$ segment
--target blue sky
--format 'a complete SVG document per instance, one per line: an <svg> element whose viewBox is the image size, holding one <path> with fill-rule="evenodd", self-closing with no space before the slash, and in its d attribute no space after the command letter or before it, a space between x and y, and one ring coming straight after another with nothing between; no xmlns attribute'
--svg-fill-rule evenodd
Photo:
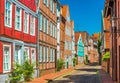
<svg viewBox="0 0 120 83"><path fill-rule="evenodd" d="M64 5L69 5L70 12L71 18L71 20L74 20L75 24L75 31L87 31L91 36L93 33L100 32L101 30L101 12L104 7L104 1L106 0L60 0L61 4Z"/></svg>

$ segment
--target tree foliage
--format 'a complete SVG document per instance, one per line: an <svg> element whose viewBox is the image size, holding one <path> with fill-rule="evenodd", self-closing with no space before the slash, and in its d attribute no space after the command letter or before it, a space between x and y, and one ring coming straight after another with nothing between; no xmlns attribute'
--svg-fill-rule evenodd
<svg viewBox="0 0 120 83"><path fill-rule="evenodd" d="M110 52L106 52L104 56L103 54L102 60L104 61L108 61L106 60L110 59Z"/></svg>
<svg viewBox="0 0 120 83"><path fill-rule="evenodd" d="M101 43L100 34L99 32L98 44L98 53L101 54Z"/></svg>
<svg viewBox="0 0 120 83"><path fill-rule="evenodd" d="M62 59L58 59L60 60L57 60L57 71L59 71L63 68L64 62Z"/></svg>
<svg viewBox="0 0 120 83"><path fill-rule="evenodd" d="M22 76L23 70L21 65L17 63L14 63L14 66L12 70L10 75L9 76L11 80L10 83L18 83L22 78Z"/></svg>
<svg viewBox="0 0 120 83"><path fill-rule="evenodd" d="M98 47L99 59L99 65L101 65L101 60L102 62L101 58L102 60L101 51L101 43L100 32L99 34L98 43Z"/></svg>
<svg viewBox="0 0 120 83"><path fill-rule="evenodd" d="M77 59L75 58L73 58L73 66L75 67L77 63Z"/></svg>
<svg viewBox="0 0 120 83"><path fill-rule="evenodd" d="M13 68L9 77L10 77L11 81L11 83L19 83L21 80L22 79L24 78L25 81L30 81L33 75L34 71L34 64L32 64L31 65L30 60L26 60L21 64L15 63Z"/></svg>
<svg viewBox="0 0 120 83"><path fill-rule="evenodd" d="M34 64L32 64L31 65L30 60L26 60L23 64L23 76L25 81L30 81L32 78L32 76L34 72Z"/></svg>

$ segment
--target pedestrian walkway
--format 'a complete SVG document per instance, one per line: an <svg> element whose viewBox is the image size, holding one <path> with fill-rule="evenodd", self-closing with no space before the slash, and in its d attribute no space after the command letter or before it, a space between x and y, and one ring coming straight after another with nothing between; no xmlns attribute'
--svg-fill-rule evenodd
<svg viewBox="0 0 120 83"><path fill-rule="evenodd" d="M110 74L108 74L104 71L102 69L98 71L100 72L99 73L101 80L102 83L116 83L118 82L113 82L110 76L108 75Z"/></svg>
<svg viewBox="0 0 120 83"><path fill-rule="evenodd" d="M45 83L49 81L51 81L56 78L60 76L68 73L74 70L73 66L72 68L66 69L64 69L59 72L53 73L46 75L43 76L39 78L36 78L30 82L27 83Z"/></svg>

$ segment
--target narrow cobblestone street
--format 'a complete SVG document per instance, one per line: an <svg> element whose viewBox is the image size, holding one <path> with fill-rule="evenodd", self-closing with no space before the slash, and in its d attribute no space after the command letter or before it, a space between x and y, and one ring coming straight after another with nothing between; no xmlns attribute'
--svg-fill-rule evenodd
<svg viewBox="0 0 120 83"><path fill-rule="evenodd" d="M79 66L73 71L70 73L66 75L60 77L54 80L52 83L100 83L100 79L98 73L97 72L100 68L101 70L101 67L95 64L88 64L90 65Z"/></svg>

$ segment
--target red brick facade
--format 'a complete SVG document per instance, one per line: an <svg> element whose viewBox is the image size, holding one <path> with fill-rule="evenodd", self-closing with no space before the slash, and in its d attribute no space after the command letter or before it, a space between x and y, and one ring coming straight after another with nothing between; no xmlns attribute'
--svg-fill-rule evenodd
<svg viewBox="0 0 120 83"><path fill-rule="evenodd" d="M0 79L2 76L2 80L1 78L0 81L5 82L6 79L8 79L8 73L10 73L12 71L13 67L13 65L15 62L20 64L21 65L27 59L31 59L30 60L31 63L35 63L35 66L34 71L35 69L34 77L37 77L37 63L36 63L38 60L37 48L36 44L37 46L38 22L38 18L36 12L36 5L34 1L34 0L29 1L27 0L0 0ZM27 57L26 59L25 55L25 52Z"/></svg>
<svg viewBox="0 0 120 83"><path fill-rule="evenodd" d="M90 51L90 62L98 62L99 58L98 51L97 43L98 41L99 33L97 33L93 34L90 38L91 39L90 44L89 44L92 49ZM91 41L92 41L92 42L91 43Z"/></svg>
<svg viewBox="0 0 120 83"><path fill-rule="evenodd" d="M56 64L55 66L56 60L56 54L57 44L57 40L55 36L56 34L57 29L56 25L57 27L57 23L56 20L57 22L56 9L56 2L53 0L46 0L49 2L45 3L44 0L40 0L40 7L39 7L41 15L42 15L42 27L40 31L39 32L39 45L43 48L39 50L42 50L42 58L41 56L42 61L40 61L40 76L43 75L50 73L55 72ZM51 5L54 5L54 7L52 11L50 8ZM47 24L44 24L46 20L43 20L46 18L48 22ZM50 1L52 1L52 4L51 3ZM45 57L45 62L44 60ZM52 26L51 24L52 22ZM47 29L47 33L46 31ZM52 30L52 34L51 32ZM47 51L46 49L47 47ZM47 52L47 56L46 54ZM53 59L54 57L54 61Z"/></svg>
<svg viewBox="0 0 120 83"><path fill-rule="evenodd" d="M60 58L64 60L64 56L65 58L64 53L65 47L64 49L65 43L65 26L66 20L65 19L61 14L61 18L60 29L60 50L61 54L60 52Z"/></svg>
<svg viewBox="0 0 120 83"><path fill-rule="evenodd" d="M70 20L70 16L69 7L68 5L64 5L63 7L62 5L62 15L65 19L66 20L65 23L65 37L64 35L65 39L65 44L64 49L65 47L64 52L64 56L65 64L65 68L71 67L72 65L72 28Z"/></svg>
<svg viewBox="0 0 120 83"><path fill-rule="evenodd" d="M120 24L119 26L119 21L120 17L119 19L120 15L120 0L116 0L110 1L112 0L106 0L106 3L104 11L105 11L104 13L104 17L107 17L108 19L109 15L111 16L110 19L111 19L110 22L110 55L111 53L110 60L110 75L114 81L117 81L119 83L120 81L120 65L119 67L120 63L120 58L119 60L120 56L119 57L120 53L120 44L119 40L120 42L119 34L119 32L120 34L119 29Z"/></svg>

